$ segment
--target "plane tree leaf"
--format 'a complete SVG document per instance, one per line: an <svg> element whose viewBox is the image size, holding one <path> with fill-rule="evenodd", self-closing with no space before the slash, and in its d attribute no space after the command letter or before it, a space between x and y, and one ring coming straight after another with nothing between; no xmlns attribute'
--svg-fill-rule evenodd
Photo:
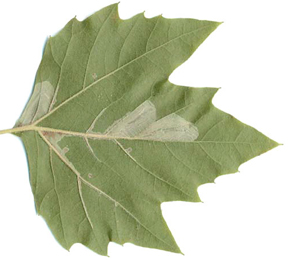
<svg viewBox="0 0 288 260"><path fill-rule="evenodd" d="M148 19L141 13L127 20L119 19L117 4L102 9L81 22L74 18L55 36L49 38L46 43L42 60L37 73L33 93L25 109L15 127L9 131L19 135L24 143L28 158L31 184L37 212L44 217L55 237L64 248L68 249L75 243L81 243L102 255L107 255L107 247L110 241L122 244L129 242L136 245L181 253L162 216L160 204L167 201L200 201L197 191L199 185L211 182L220 175L236 172L240 164L279 145L252 128L214 107L211 101L218 89L212 88L196 88L173 85L167 79L175 68L184 62L220 23L191 19L167 19L160 16Z"/></svg>

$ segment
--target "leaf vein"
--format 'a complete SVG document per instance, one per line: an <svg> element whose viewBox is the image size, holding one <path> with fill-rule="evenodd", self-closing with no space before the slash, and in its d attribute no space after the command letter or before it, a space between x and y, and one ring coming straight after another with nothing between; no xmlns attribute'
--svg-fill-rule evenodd
<svg viewBox="0 0 288 260"><path fill-rule="evenodd" d="M99 193L103 195L115 204L116 203L123 210L132 218L138 223L152 235L160 241L172 248L174 247L161 238L159 237L155 234L148 228L135 216L120 203L106 193L83 178L77 170L73 167L70 164L57 150L48 140L40 131L39 133L42 138L47 144L50 148L51 147L54 151L67 167L71 169L74 174L81 179L82 182Z"/></svg>
<svg viewBox="0 0 288 260"><path fill-rule="evenodd" d="M116 143L127 156L134 162L143 170L154 177L170 186L179 191L187 196L191 197L192 196L181 189L167 181L154 174L154 173L147 169L142 165L132 156L127 152L120 142L115 139L114 140Z"/></svg>
<svg viewBox="0 0 288 260"><path fill-rule="evenodd" d="M35 122L34 125L36 125L49 116L59 109L59 108L63 106L78 96L92 87L96 85L103 80L109 77L119 71L128 66L134 62L159 49L162 47L167 45L174 41L179 39L190 34L195 34L197 31L202 30L210 26L211 25L207 25L200 28L198 28L190 32L183 34L172 39L167 42L162 44L151 50L141 55L127 63L116 69L112 71L96 81L92 83L85 88L76 93L64 101L59 105L53 109L48 113L44 116Z"/></svg>
<svg viewBox="0 0 288 260"><path fill-rule="evenodd" d="M52 152L52 148L50 146L49 149L49 157L51 170L53 179L53 183L55 192L57 199L59 207L59 214L62 230L64 240L65 240L66 246L67 248L68 244L66 238L65 230L63 224L62 216L61 211L61 206L60 202L59 197L56 186L55 174L53 166Z"/></svg>

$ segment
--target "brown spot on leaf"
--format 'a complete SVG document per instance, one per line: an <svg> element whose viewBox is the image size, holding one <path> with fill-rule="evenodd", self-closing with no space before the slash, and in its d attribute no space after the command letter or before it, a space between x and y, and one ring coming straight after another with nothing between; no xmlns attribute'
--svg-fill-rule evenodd
<svg viewBox="0 0 288 260"><path fill-rule="evenodd" d="M56 138L60 138L58 137L63 135L62 133L54 132L44 131L42 132L43 136L44 136L53 140L55 140Z"/></svg>
<svg viewBox="0 0 288 260"><path fill-rule="evenodd" d="M92 76L94 80L95 82L97 78L98 77L96 73L93 73Z"/></svg>

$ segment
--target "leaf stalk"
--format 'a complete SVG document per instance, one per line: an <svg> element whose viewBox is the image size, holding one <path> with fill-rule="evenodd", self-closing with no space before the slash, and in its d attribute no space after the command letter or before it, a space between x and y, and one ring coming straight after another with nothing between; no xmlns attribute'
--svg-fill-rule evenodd
<svg viewBox="0 0 288 260"><path fill-rule="evenodd" d="M10 129L0 130L0 135L8 133L17 133L27 131L32 130L32 126L30 125L26 126L25 126L13 128Z"/></svg>

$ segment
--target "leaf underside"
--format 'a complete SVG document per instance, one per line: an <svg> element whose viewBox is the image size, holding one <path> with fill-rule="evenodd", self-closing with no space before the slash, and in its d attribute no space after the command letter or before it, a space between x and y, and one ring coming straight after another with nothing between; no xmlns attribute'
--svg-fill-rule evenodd
<svg viewBox="0 0 288 260"><path fill-rule="evenodd" d="M36 77L33 93L16 127L31 126L31 130L19 134L24 143L28 157L31 184L38 213L44 217L55 237L64 248L68 249L75 243L81 243L101 255L107 255L107 247L110 241L122 244L128 242L145 247L154 248L181 253L162 216L160 204L167 201L200 201L197 191L199 185L212 182L220 175L236 172L240 164L279 145L257 131L214 107L211 102L217 88L196 88L177 86L169 82L168 78L172 71L186 60L220 23L190 19L166 19L160 16L149 19L139 14L127 20L121 20L118 15L118 4L103 8L80 23L75 17L55 36L48 39Z"/></svg>

